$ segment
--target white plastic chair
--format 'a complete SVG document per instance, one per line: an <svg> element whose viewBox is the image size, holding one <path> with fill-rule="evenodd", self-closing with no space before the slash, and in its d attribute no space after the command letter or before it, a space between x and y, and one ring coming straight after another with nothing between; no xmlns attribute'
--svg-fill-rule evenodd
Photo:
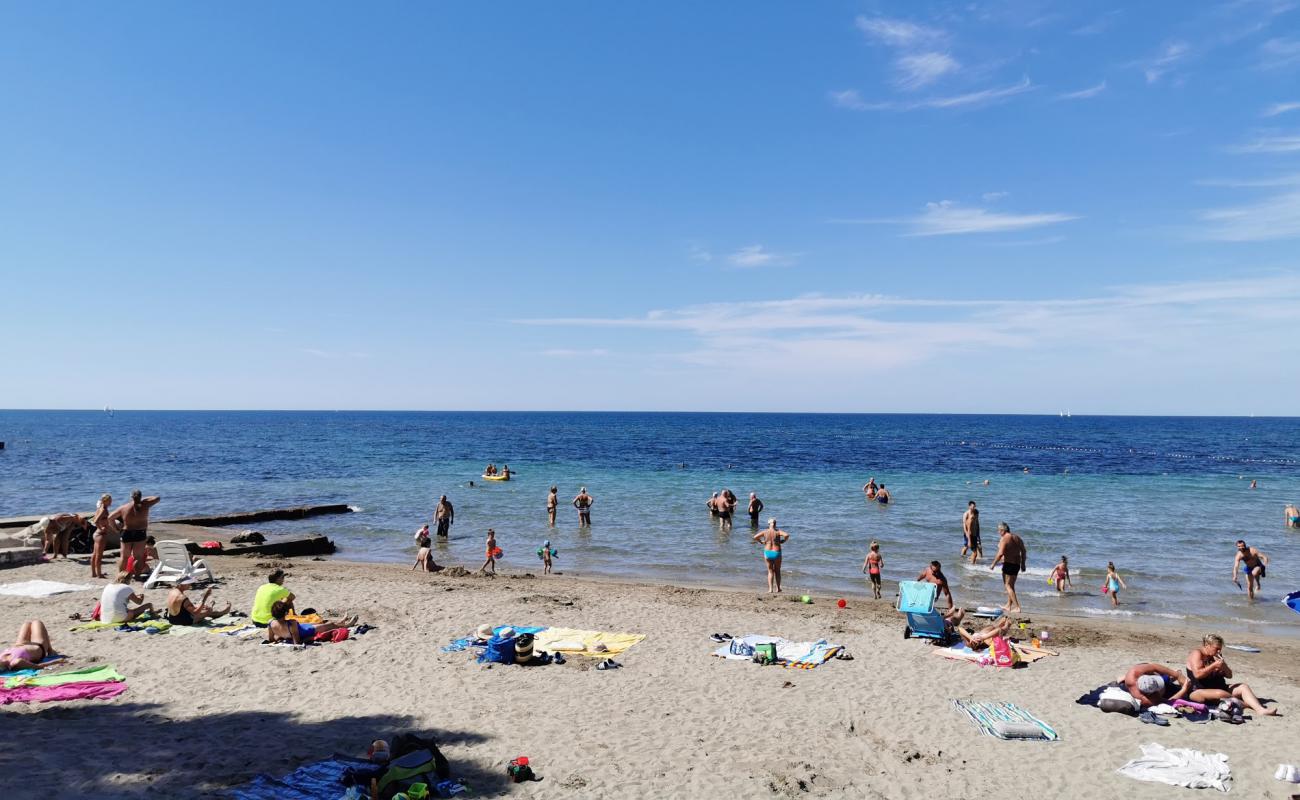
<svg viewBox="0 0 1300 800"><path fill-rule="evenodd" d="M163 583L173 584L185 578L192 578L198 580L215 581L215 575L202 559L191 559L184 541L156 541L156 547L159 558L144 586L147 590Z"/></svg>

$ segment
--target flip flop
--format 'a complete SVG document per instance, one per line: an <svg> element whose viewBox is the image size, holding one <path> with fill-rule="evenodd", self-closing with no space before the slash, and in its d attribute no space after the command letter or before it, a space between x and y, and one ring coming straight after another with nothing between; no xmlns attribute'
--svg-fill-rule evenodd
<svg viewBox="0 0 1300 800"><path fill-rule="evenodd" d="M562 664L566 663L566 660L563 654L564 653L556 652L553 657L553 663L558 664Z"/></svg>
<svg viewBox="0 0 1300 800"><path fill-rule="evenodd" d="M1149 711L1144 711L1139 716L1139 720L1144 723L1164 727L1169 726L1169 722L1161 717Z"/></svg>
<svg viewBox="0 0 1300 800"><path fill-rule="evenodd" d="M709 638L713 641L719 643L726 641L726 640L722 635L717 633L712 633Z"/></svg>
<svg viewBox="0 0 1300 800"><path fill-rule="evenodd" d="M721 635L722 639L727 640L731 640L733 639L732 635L731 635L727 633L723 633L719 635Z"/></svg>
<svg viewBox="0 0 1300 800"><path fill-rule="evenodd" d="M609 661L602 661L597 664L596 669L600 671L604 671L611 668L608 665Z"/></svg>

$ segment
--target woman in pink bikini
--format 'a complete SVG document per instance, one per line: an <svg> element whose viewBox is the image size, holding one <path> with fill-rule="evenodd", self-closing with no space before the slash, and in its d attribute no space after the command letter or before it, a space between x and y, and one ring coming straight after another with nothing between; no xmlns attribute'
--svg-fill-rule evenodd
<svg viewBox="0 0 1300 800"><path fill-rule="evenodd" d="M0 669L6 671L26 669L40 669L55 662L44 664L40 663L53 654L52 644L47 629L40 620L30 620L22 625L13 646L0 652Z"/></svg>
<svg viewBox="0 0 1300 800"><path fill-rule="evenodd" d="M880 547L878 541L872 541L863 566L863 572L869 575L875 600L881 598L881 572L884 562L883 557L880 552Z"/></svg>

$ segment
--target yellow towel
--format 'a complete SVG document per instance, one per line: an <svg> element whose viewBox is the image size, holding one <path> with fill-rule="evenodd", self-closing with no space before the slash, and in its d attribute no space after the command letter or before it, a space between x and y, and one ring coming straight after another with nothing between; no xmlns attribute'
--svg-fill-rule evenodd
<svg viewBox="0 0 1300 800"><path fill-rule="evenodd" d="M565 648L560 651L566 654L584 655L594 657L606 657L618 655L640 642L646 637L642 634L616 633L557 628L548 628L535 635L534 646L536 650L551 652L553 643L573 642L581 644L582 650ZM599 644L604 644L605 650L599 650L595 648Z"/></svg>
<svg viewBox="0 0 1300 800"><path fill-rule="evenodd" d="M315 625L324 623L325 620L318 614L312 614L304 615L293 613L286 614L286 619L297 621L297 622Z"/></svg>

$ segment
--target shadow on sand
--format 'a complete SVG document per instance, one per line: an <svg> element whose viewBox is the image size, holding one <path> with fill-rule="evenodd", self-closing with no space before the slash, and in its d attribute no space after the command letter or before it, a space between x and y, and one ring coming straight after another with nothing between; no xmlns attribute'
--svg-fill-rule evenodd
<svg viewBox="0 0 1300 800"><path fill-rule="evenodd" d="M0 766L6 798L93 797L97 798L156 797L217 798L261 772L278 778L305 764L328 758L337 752L362 755L370 741L409 732L435 739L441 746L482 743L488 739L477 733L417 727L412 717L389 715L343 717L324 721L304 721L287 712L260 710L216 714L179 720L160 715L157 705L146 703L50 705L32 713L0 712ZM505 773L487 772L451 757L451 776L466 781L477 797L496 797L508 793Z"/></svg>

